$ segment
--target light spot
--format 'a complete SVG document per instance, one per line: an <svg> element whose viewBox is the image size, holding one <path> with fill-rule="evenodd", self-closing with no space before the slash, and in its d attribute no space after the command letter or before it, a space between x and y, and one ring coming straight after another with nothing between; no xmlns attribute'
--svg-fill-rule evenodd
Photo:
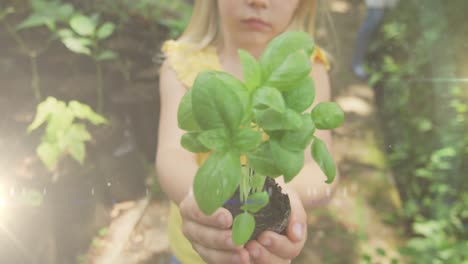
<svg viewBox="0 0 468 264"><path fill-rule="evenodd" d="M372 112L372 108L369 103L362 99L362 98L355 96L349 96L347 97L341 97L336 100L336 101L344 111L348 113L353 112L359 115L363 116L367 116L371 114Z"/></svg>
<svg viewBox="0 0 468 264"><path fill-rule="evenodd" d="M110 181L109 183L108 181L107 186L110 187L111 185Z"/></svg>

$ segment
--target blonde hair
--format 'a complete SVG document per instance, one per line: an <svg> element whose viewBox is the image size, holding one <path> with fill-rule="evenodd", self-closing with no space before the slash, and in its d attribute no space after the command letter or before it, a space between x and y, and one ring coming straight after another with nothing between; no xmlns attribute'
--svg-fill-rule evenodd
<svg viewBox="0 0 468 264"><path fill-rule="evenodd" d="M220 18L218 12L217 0L195 0L194 6L189 24L179 40L180 42L194 44L197 48L202 49L210 45L218 43L221 39ZM300 0L299 6L296 10L290 25L288 29L307 32L314 37L316 5L317 0Z"/></svg>

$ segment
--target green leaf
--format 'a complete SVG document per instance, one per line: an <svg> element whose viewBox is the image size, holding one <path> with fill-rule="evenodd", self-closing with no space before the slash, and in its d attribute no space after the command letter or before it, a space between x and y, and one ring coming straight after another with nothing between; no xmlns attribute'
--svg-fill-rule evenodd
<svg viewBox="0 0 468 264"><path fill-rule="evenodd" d="M282 147L280 143L274 140L269 141L273 159L275 163L278 168L282 173L284 177L285 182L291 181L300 171L304 165L304 151L291 151Z"/></svg>
<svg viewBox="0 0 468 264"><path fill-rule="evenodd" d="M202 144L198 138L200 134L200 132L188 132L190 133L185 133L181 138L181 143L182 147L183 147L189 151L195 153L208 152L210 149L206 147Z"/></svg>
<svg viewBox="0 0 468 264"><path fill-rule="evenodd" d="M304 151L309 144L310 144L314 134L315 130L315 126L312 120L308 114L304 114L302 117L302 126L297 130L285 131L281 139L281 146L289 150L294 151Z"/></svg>
<svg viewBox="0 0 468 264"><path fill-rule="evenodd" d="M87 105L74 100L69 102L68 107L73 113L77 118L90 121L93 125L107 124L108 123L107 119L93 111L91 107Z"/></svg>
<svg viewBox="0 0 468 264"><path fill-rule="evenodd" d="M320 167L324 173L326 175L327 179L326 183L332 183L335 177L336 173L336 169L334 161L332 157L328 151L326 146L325 143L321 140L317 138L315 138L312 144L311 149L311 154L314 159Z"/></svg>
<svg viewBox="0 0 468 264"><path fill-rule="evenodd" d="M57 31L57 34L61 39L72 38L74 37L74 32L72 30L68 29L61 29Z"/></svg>
<svg viewBox="0 0 468 264"><path fill-rule="evenodd" d="M53 20L50 18L41 14L33 14L23 21L18 25L16 27L17 30L21 30L35 27L49 25L47 24L53 23Z"/></svg>
<svg viewBox="0 0 468 264"><path fill-rule="evenodd" d="M200 127L196 121L193 114L192 107L192 95L193 89L189 89L184 95L182 98L178 108L177 118L178 122L178 127L184 130L189 131L196 131L200 130Z"/></svg>
<svg viewBox="0 0 468 264"><path fill-rule="evenodd" d="M42 162L45 164L49 171L51 171L55 168L59 158L60 154L60 150L57 145L49 143L50 142L43 142L37 147L36 151Z"/></svg>
<svg viewBox="0 0 468 264"><path fill-rule="evenodd" d="M268 80L270 76L276 69L282 65L289 55L297 51L304 51L309 57L312 53L314 48L314 44L313 40L310 35L304 32L287 32L282 34L281 34L273 39L266 48L260 59L260 63L262 71L263 76L263 80Z"/></svg>
<svg viewBox="0 0 468 264"><path fill-rule="evenodd" d="M201 132L199 136L198 135L198 139L206 148L210 149L219 150L225 148L230 142L229 136L227 131L223 128L218 128L220 129L214 129Z"/></svg>
<svg viewBox="0 0 468 264"><path fill-rule="evenodd" d="M259 172L255 171L254 176L253 174L250 180L250 184L251 188L255 189L256 190L262 190L264 186L266 178L266 176L260 174Z"/></svg>
<svg viewBox="0 0 468 264"><path fill-rule="evenodd" d="M255 220L254 216L247 212L245 212L236 216L233 222L232 235L232 237L234 244L238 245L242 245L246 243L250 238L254 231L255 227Z"/></svg>
<svg viewBox="0 0 468 264"><path fill-rule="evenodd" d="M71 28L77 33L82 36L91 36L94 32L96 28L96 24L94 20L89 17L81 15L76 15L71 18L70 23Z"/></svg>
<svg viewBox="0 0 468 264"><path fill-rule="evenodd" d="M107 22L100 26L96 33L96 36L100 39L105 39L109 37L113 33L115 29L115 25L113 23Z"/></svg>
<svg viewBox="0 0 468 264"><path fill-rule="evenodd" d="M256 213L267 205L269 201L269 196L267 192L263 191L264 192L258 192L250 195L247 199L246 203L240 207L243 210L245 210L251 213Z"/></svg>
<svg viewBox="0 0 468 264"><path fill-rule="evenodd" d="M309 108L312 104L315 98L315 93L314 82L312 78L308 76L301 81L295 88L283 94L285 102L287 107L292 109L297 112L301 113Z"/></svg>
<svg viewBox="0 0 468 264"><path fill-rule="evenodd" d="M202 212L206 215L210 215L223 205L235 192L240 183L241 173L240 155L232 152L224 152L214 151L197 172L194 181L194 195L198 205Z"/></svg>
<svg viewBox="0 0 468 264"><path fill-rule="evenodd" d="M252 153L247 153L246 155L250 166L255 169L255 173L260 173L258 174L266 175L272 177L280 176L282 173L277 167L272 155L270 148L270 144L268 142L264 142Z"/></svg>
<svg viewBox="0 0 468 264"><path fill-rule="evenodd" d="M53 114L50 115L47 126L46 131L46 135L53 138L58 138L62 137L64 132L68 130L72 124L75 118L73 112L67 108L64 102L58 100L57 106Z"/></svg>
<svg viewBox="0 0 468 264"><path fill-rule="evenodd" d="M306 54L302 51L297 51L287 57L285 61L277 68L276 68L266 80L265 85L277 88L281 91L289 91L295 88L304 78L308 77L311 71L312 67L312 63L308 54Z"/></svg>
<svg viewBox="0 0 468 264"><path fill-rule="evenodd" d="M91 50L86 46L86 42L79 38L69 37L70 38L66 38L62 39L62 43L70 50L73 52L81 54L89 55L91 54Z"/></svg>
<svg viewBox="0 0 468 264"><path fill-rule="evenodd" d="M344 113L342 109L341 109L339 105L333 102L321 102L314 107L311 113L311 116L315 124L318 129L333 129L339 127L343 123L344 119Z"/></svg>
<svg viewBox="0 0 468 264"><path fill-rule="evenodd" d="M239 50L239 55L243 70L244 80L246 87L251 91L258 87L260 84L262 79L260 66L259 64L254 57L247 52L243 50Z"/></svg>
<svg viewBox="0 0 468 264"><path fill-rule="evenodd" d="M69 145L69 151L72 157L78 162L82 165L84 162L84 161L86 154L85 145L83 142L77 141Z"/></svg>
<svg viewBox="0 0 468 264"><path fill-rule="evenodd" d="M99 61L110 60L117 59L118 58L118 54L114 52L109 50L104 50L106 51L103 51L96 56L96 60Z"/></svg>
<svg viewBox="0 0 468 264"><path fill-rule="evenodd" d="M253 107L260 110L269 108L277 112L282 113L286 110L285 103L281 92L274 88L270 87L262 87L255 91L253 98Z"/></svg>
<svg viewBox="0 0 468 264"><path fill-rule="evenodd" d="M43 123L49 119L50 115L56 111L58 107L58 102L56 98L52 97L49 96L48 98L39 104L37 108L36 115L33 121L28 127L28 132L30 132L36 129L42 125Z"/></svg>
<svg viewBox="0 0 468 264"><path fill-rule="evenodd" d="M249 152L254 150L261 144L263 140L261 132L253 130L254 129L248 128L242 128L234 135L233 142L233 147L235 147L239 152L244 153Z"/></svg>
<svg viewBox="0 0 468 264"><path fill-rule="evenodd" d="M299 129L302 125L302 119L301 115L290 109L286 109L285 113L280 113L272 109L267 109L265 110L254 110L254 115L257 123L265 130L271 131L278 130L295 130Z"/></svg>
<svg viewBox="0 0 468 264"><path fill-rule="evenodd" d="M192 108L195 119L201 128L205 130L219 128L226 128L232 131L234 131L239 128L243 114L243 106L240 99L235 90L241 87L232 86L233 82L227 80L228 78L226 74L222 74L215 72L204 71L198 75L192 88Z"/></svg>

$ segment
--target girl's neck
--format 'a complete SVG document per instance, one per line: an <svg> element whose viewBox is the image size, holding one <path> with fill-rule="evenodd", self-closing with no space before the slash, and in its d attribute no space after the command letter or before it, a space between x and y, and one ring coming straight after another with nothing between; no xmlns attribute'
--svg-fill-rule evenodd
<svg viewBox="0 0 468 264"><path fill-rule="evenodd" d="M218 47L218 53L219 59L224 71L225 71L237 77L238 79L243 80L243 75L242 68L238 52L239 48L247 51L258 60L261 55L264 48L262 45L253 45L255 44L247 45L243 45L239 43L235 43L230 41L226 41Z"/></svg>

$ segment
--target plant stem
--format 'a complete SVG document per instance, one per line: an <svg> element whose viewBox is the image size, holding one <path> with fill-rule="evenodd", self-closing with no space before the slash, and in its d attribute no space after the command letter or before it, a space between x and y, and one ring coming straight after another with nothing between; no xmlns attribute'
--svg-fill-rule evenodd
<svg viewBox="0 0 468 264"><path fill-rule="evenodd" d="M31 81L31 86L32 86L35 97L36 100L40 101L42 99L41 98L40 77L38 72L37 61L37 56L36 52L33 51L29 52L29 57L30 59L32 76Z"/></svg>
<svg viewBox="0 0 468 264"><path fill-rule="evenodd" d="M102 114L103 106L103 85L102 68L101 64L99 61L95 61L96 66L97 82L97 109L98 113Z"/></svg>

